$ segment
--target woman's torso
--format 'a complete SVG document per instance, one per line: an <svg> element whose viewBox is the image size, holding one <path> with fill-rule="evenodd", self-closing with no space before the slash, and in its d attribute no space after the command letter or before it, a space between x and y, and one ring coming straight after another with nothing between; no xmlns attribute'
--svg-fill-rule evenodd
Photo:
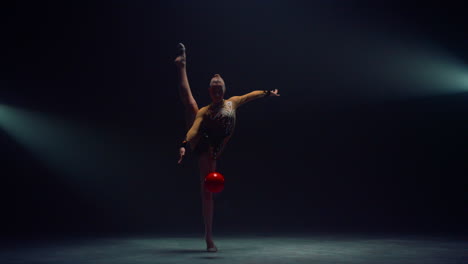
<svg viewBox="0 0 468 264"><path fill-rule="evenodd" d="M207 113L202 123L202 133L209 138L216 141L220 141L232 135L235 126L236 116L236 112L232 101L224 100L223 104L217 105L208 105Z"/></svg>

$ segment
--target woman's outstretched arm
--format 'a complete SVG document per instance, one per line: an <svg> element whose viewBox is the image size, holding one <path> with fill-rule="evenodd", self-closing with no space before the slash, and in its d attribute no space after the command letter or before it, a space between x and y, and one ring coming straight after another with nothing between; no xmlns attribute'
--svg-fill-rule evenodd
<svg viewBox="0 0 468 264"><path fill-rule="evenodd" d="M256 90L241 96L234 96L228 99L231 101L233 101L236 106L236 108L246 103L255 99L271 96L280 96L279 92L276 88L275 90Z"/></svg>
<svg viewBox="0 0 468 264"><path fill-rule="evenodd" d="M180 42L178 46L179 50L179 56L175 59L175 63L177 67L177 70L179 78L179 94L186 111L186 117L187 127L191 127L193 123L195 116L199 109L197 103L193 97L190 87L187 74L186 65L186 59L185 46Z"/></svg>

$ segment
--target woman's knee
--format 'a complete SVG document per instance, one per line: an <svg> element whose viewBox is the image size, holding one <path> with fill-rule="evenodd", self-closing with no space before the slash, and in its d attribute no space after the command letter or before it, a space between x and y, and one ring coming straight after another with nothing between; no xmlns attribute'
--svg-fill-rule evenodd
<svg viewBox="0 0 468 264"><path fill-rule="evenodd" d="M193 100L188 100L184 102L185 108L186 108L186 112L192 115L196 115L199 110L198 107L197 103Z"/></svg>

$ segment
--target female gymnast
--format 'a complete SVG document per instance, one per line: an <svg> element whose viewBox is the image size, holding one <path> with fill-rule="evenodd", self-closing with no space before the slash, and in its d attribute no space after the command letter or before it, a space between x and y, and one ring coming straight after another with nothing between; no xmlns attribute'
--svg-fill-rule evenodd
<svg viewBox="0 0 468 264"><path fill-rule="evenodd" d="M185 108L185 113L187 129L189 129L185 139L180 146L178 163L181 163L186 153L186 147L188 143L198 158L198 162L200 175L203 214L205 227L205 238L208 252L216 252L217 248L213 241L212 225L213 217L213 194L204 188L204 179L207 174L216 171L216 163L226 144L229 140L233 132L236 119L236 111L238 107L252 100L259 98L273 96L280 96L277 89L273 90L257 90L241 96L234 96L228 99L224 99L226 88L224 80L219 74L215 74L212 78L208 89L212 102L208 105L199 109L197 103L192 95L188 80L186 68L186 56L184 44L179 44L180 55L174 60L178 70L179 80L179 91L181 99Z"/></svg>

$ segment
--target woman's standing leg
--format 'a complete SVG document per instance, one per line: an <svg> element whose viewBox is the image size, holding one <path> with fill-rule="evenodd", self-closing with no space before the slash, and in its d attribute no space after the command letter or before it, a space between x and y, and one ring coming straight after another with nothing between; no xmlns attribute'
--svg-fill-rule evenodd
<svg viewBox="0 0 468 264"><path fill-rule="evenodd" d="M213 159L209 153L205 152L200 155L199 160L200 175L201 185L202 207L205 227L205 238L207 245L207 250L212 251L218 251L213 241L213 233L212 229L213 219L214 204L213 199L213 194L205 189L204 183L204 179L207 174L216 171L216 160Z"/></svg>

